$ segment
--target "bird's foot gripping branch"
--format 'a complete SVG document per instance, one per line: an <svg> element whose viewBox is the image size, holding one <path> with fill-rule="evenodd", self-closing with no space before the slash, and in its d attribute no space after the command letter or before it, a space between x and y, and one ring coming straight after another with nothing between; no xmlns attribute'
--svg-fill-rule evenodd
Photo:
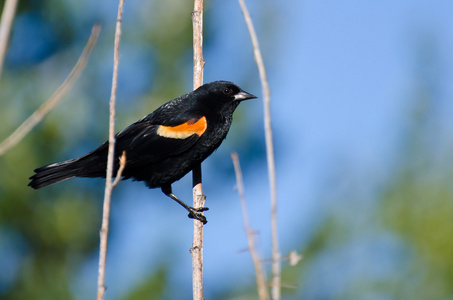
<svg viewBox="0 0 453 300"><path fill-rule="evenodd" d="M202 213L205 211L209 210L209 208L205 207L196 208L190 207L188 208L189 212L188 217L191 218L198 220L204 224L208 223L206 218Z"/></svg>
<svg viewBox="0 0 453 300"><path fill-rule="evenodd" d="M209 208L207 207L203 207L195 208L188 205L181 200L172 193L171 186L165 186L163 187L162 188L162 192L169 197L174 200L182 206L189 212L188 217L194 219L201 221L204 224L208 223L206 218L203 214L203 212L209 210Z"/></svg>

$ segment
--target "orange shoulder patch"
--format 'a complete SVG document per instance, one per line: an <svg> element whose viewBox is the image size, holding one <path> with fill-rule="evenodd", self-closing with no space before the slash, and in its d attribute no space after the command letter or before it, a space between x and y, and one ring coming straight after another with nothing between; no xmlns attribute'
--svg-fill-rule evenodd
<svg viewBox="0 0 453 300"><path fill-rule="evenodd" d="M200 136L206 131L207 127L207 121L205 116L196 121L189 120L189 121L177 126L166 126L160 125L157 130L157 134L163 137L169 138L180 139L184 139L189 137L194 134Z"/></svg>

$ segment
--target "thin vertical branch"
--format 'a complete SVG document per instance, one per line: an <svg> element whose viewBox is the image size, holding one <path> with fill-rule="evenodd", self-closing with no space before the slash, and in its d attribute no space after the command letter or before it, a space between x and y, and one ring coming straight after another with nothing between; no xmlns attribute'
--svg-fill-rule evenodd
<svg viewBox="0 0 453 300"><path fill-rule="evenodd" d="M194 0L194 9L192 13L193 31L193 61L194 65L193 76L193 88L195 89L203 84L203 73L204 63L202 45L203 47L203 0ZM198 300L203 300L203 223L198 220L193 220L193 242L191 250L192 262L193 299ZM192 173L193 177L193 208L204 207L205 201L205 197L202 190L201 164L193 169Z"/></svg>
<svg viewBox="0 0 453 300"><path fill-rule="evenodd" d="M11 26L14 18L18 0L6 0L4 4L3 11L1 16L0 29L0 78L2 73L4 60L8 43L9 37L11 30Z"/></svg>
<svg viewBox="0 0 453 300"><path fill-rule="evenodd" d="M249 249L255 269L257 288L259 299L264 300L268 300L269 298L266 286L266 282L265 277L261 264L261 260L258 254L255 244L255 236L249 224L247 208L245 199L245 195L243 182L241 169L239 159L237 153L232 153L231 155L235 171L236 176L237 186L239 196L241 204L244 225L247 236Z"/></svg>
<svg viewBox="0 0 453 300"><path fill-rule="evenodd" d="M20 142L51 110L57 106L69 90L73 85L75 81L80 75L85 67L89 57L96 44L101 28L98 24L92 27L92 32L87 43L84 48L77 62L67 77L50 98L44 103L27 119L9 136L5 140L0 143L0 157L9 150Z"/></svg>
<svg viewBox="0 0 453 300"><path fill-rule="evenodd" d="M247 8L243 0L238 0L244 15L245 20L250 34L253 46L255 60L259 71L262 87L264 99L264 118L265 136L268 168L269 176L271 200L271 221L272 243L272 299L276 300L280 300L281 278L281 260L278 240L277 217L277 197L274 153L272 133L270 107L270 92L265 67L254 26Z"/></svg>
<svg viewBox="0 0 453 300"><path fill-rule="evenodd" d="M118 12L116 24L114 46L114 60L112 82L110 101L109 135L109 142L107 166L106 177L102 222L100 233L100 245L99 266L98 277L97 300L102 300L106 289L105 282L105 269L107 249L107 243L109 227L110 204L111 200L111 195L113 188L112 176L113 172L113 165L115 141L115 108L117 84L119 59L119 48L121 33L121 25L124 0L119 0L118 8Z"/></svg>
<svg viewBox="0 0 453 300"><path fill-rule="evenodd" d="M194 0L194 9L192 14L193 30L193 61L194 65L193 78L193 86L194 90L203 84L203 71L205 63L203 56L203 0Z"/></svg>

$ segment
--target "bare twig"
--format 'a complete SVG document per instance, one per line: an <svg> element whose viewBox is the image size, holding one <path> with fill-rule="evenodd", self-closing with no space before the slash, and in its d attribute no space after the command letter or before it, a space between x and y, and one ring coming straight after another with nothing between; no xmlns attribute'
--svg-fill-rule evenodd
<svg viewBox="0 0 453 300"><path fill-rule="evenodd" d="M126 165L126 151L123 151L121 157L119 157L120 165L116 175L116 177L112 184L112 188L113 188L118 184L121 179L122 173Z"/></svg>
<svg viewBox="0 0 453 300"><path fill-rule="evenodd" d="M281 256L281 261L288 261L289 265L292 266L296 266L303 258L303 256L298 253L294 250L291 250L289 254L285 256ZM265 259L260 261L262 262L260 263L271 263L274 261L271 259Z"/></svg>
<svg viewBox="0 0 453 300"><path fill-rule="evenodd" d="M270 92L264 62L261 53L256 33L250 15L246 6L244 0L238 0L242 10L251 38L253 46L255 60L258 67L264 98L264 120L267 160L269 176L271 199L271 220L272 242L272 291L271 295L273 300L280 300L281 280L281 262L278 241L277 218L277 198L274 153L272 133L270 109Z"/></svg>
<svg viewBox="0 0 453 300"><path fill-rule="evenodd" d="M0 29L0 78L2 73L3 68L3 64L6 51L8 45L8 41L11 30L11 26L13 21L16 9L18 0L6 0L4 4L3 10L1 18Z"/></svg>
<svg viewBox="0 0 453 300"><path fill-rule="evenodd" d="M106 289L104 282L105 278L105 268L106 256L107 246L108 224L108 217L107 220L107 226L106 224L107 231L103 231L103 228L101 229L100 234L102 236L105 232L105 246L102 245L103 241L101 237L101 246L103 252L102 267L101 264L101 260L100 258L99 266L98 289L97 300L103 299L104 294ZM121 180L122 174L126 165L126 151L123 151L122 155L123 156L119 157L120 165L115 178L111 185L112 190L119 182ZM101 279L102 277L102 284L99 286ZM104 218L103 220L103 226L104 224ZM101 258L101 254L100 257Z"/></svg>
<svg viewBox="0 0 453 300"><path fill-rule="evenodd" d="M205 63L203 56L203 4L203 0L194 0L194 11L192 12L193 32L193 63L194 67L193 76L193 86L194 90L203 84L203 71Z"/></svg>
<svg viewBox="0 0 453 300"><path fill-rule="evenodd" d="M195 89L203 84L203 74L204 62L202 49L203 41L203 0L194 0L194 9L192 13L193 31L193 61L194 65L193 76L193 88ZM203 300L203 223L197 220L194 220L193 227L193 244L191 249L192 263L193 299L198 300ZM205 201L205 197L202 190L201 165L199 165L192 170L193 180L193 208L204 207Z"/></svg>
<svg viewBox="0 0 453 300"><path fill-rule="evenodd" d="M90 55L97 41L100 31L100 26L98 25L93 26L91 35L83 51L76 64L68 76L51 97L44 103L8 137L0 143L0 156L4 154L9 150L20 142L45 116L48 113L60 102L72 86L83 70Z"/></svg>
<svg viewBox="0 0 453 300"><path fill-rule="evenodd" d="M119 48L121 33L121 25L124 0L119 0L118 8L118 12L116 24L114 46L114 59L112 83L110 101L109 135L109 142L105 189L103 209L102 223L100 233L100 245L99 266L98 277L97 300L102 300L106 289L105 284L105 269L107 249L107 243L109 227L110 204L111 200L111 195L113 188L112 178L115 141L115 108L117 84L119 59Z"/></svg>
<svg viewBox="0 0 453 300"><path fill-rule="evenodd" d="M243 217L244 225L246 231L248 242L248 248L250 252L255 269L257 286L258 293L259 299L264 300L270 299L269 298L267 290L266 285L265 275L262 269L261 262L259 255L255 246L255 237L254 233L249 224L245 195L240 164L239 159L237 153L232 153L231 155L233 162L236 175L237 187L240 199Z"/></svg>
<svg viewBox="0 0 453 300"><path fill-rule="evenodd" d="M290 266L295 266L303 259L302 255L298 254L295 250L293 250L288 254L287 259L289 262Z"/></svg>

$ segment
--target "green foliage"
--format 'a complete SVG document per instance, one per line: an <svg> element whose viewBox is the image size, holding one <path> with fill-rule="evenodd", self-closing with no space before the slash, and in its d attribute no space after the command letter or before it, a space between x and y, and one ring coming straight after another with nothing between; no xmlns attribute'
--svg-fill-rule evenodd
<svg viewBox="0 0 453 300"><path fill-rule="evenodd" d="M23 241L24 246L22 259L16 271L17 276L6 292L2 291L2 299L72 299L70 287L70 281L72 274L87 255L91 253L96 247L99 209L97 202L90 193L77 193L69 194L61 190L51 189L38 193L27 187L28 178L31 174L32 168L38 164L38 160L45 159L50 152L39 151L40 146L34 147L35 138L28 138L22 144L1 158L2 167L0 173L0 226L15 234L14 238Z"/></svg>
<svg viewBox="0 0 453 300"><path fill-rule="evenodd" d="M453 241L450 237L453 230L453 192L451 188L451 176L444 176L433 181L428 179L430 171L426 169L422 170L412 170L414 176L403 175L388 192L383 201L383 220L390 229L395 230L410 248L409 253L413 258L405 270L406 275L414 279L408 282L401 280L400 284L405 287L410 299L445 299L453 295Z"/></svg>
<svg viewBox="0 0 453 300"><path fill-rule="evenodd" d="M142 281L139 285L132 289L132 292L122 299L126 300L139 300L143 299L154 300L163 299L164 290L167 280L167 273L165 268L158 268L154 274L152 274L147 278Z"/></svg>

